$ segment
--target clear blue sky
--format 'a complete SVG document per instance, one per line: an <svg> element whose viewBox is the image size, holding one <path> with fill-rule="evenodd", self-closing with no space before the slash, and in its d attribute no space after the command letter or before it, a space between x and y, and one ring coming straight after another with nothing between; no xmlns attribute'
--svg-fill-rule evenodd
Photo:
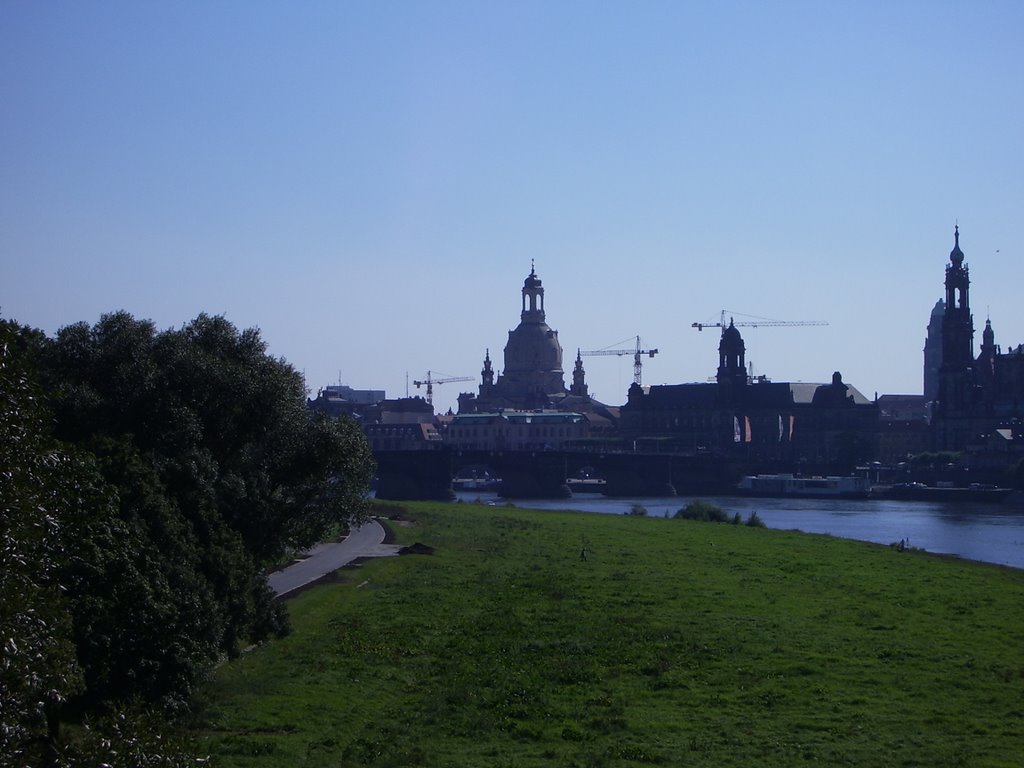
<svg viewBox="0 0 1024 768"><path fill-rule="evenodd" d="M47 332L121 308L170 328L208 311L261 331L271 350L305 372L311 390L337 381L398 396L428 371L477 377L487 347L499 371L507 332L519 322L520 290L533 258L545 286L548 323L560 333L568 382L576 348L602 348L638 335L662 352L644 367L645 384L704 381L717 367L717 333L690 329L725 308L754 317L829 321L828 327L748 329L743 333L754 369L776 380L828 381L834 369L865 393L920 393L924 328L941 288L955 221L971 272L977 342L988 313L1003 347L1024 342L1021 259L1024 254L1024 2L548 2L58 3L5 1L0 14L0 312ZM610 405L622 403L633 372L628 356L586 359L591 391ZM440 410L479 381L436 388Z"/></svg>

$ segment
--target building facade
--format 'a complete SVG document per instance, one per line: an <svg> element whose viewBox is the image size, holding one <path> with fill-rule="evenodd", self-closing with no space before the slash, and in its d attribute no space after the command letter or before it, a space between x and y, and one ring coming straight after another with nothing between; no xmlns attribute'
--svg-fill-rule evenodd
<svg viewBox="0 0 1024 768"><path fill-rule="evenodd" d="M452 419L445 436L445 442L449 447L460 450L509 451L538 451L561 450L571 447L589 435L589 423L583 414L568 412L544 411L504 411L492 413L458 414Z"/></svg>
<svg viewBox="0 0 1024 768"><path fill-rule="evenodd" d="M923 395L884 394L876 399L879 415L878 460L884 464L895 465L905 461L911 456L929 451L931 447L931 442L928 418L928 402Z"/></svg>
<svg viewBox="0 0 1024 768"><path fill-rule="evenodd" d="M843 381L840 373L834 373L830 384L780 383L747 377L744 342L738 330L732 323L722 331L719 347L719 363L715 382L644 387L634 384L621 411L620 428L625 442L639 450L653 450L712 455L798 467L849 464L873 458L877 449L877 406Z"/></svg>
<svg viewBox="0 0 1024 768"><path fill-rule="evenodd" d="M942 451L961 451L982 440L999 428L1011 429L1019 425L1024 417L1024 345L1012 346L1005 354L995 342L995 333L990 319L986 320L978 355L974 354L974 325L970 302L970 278L969 269L959 243L959 227L954 229L954 245L945 269L945 297L942 318L942 358L939 368L937 397L932 406L932 449Z"/></svg>
<svg viewBox="0 0 1024 768"><path fill-rule="evenodd" d="M347 385L329 385L319 390L316 399L307 399L307 406L312 410L321 412L334 417L345 415L361 418L363 412L385 400L386 395L384 390L357 390Z"/></svg>
<svg viewBox="0 0 1024 768"><path fill-rule="evenodd" d="M443 437L431 404L419 397L407 397L389 400L383 400L364 413L361 425L372 450L385 451L433 450L443 447Z"/></svg>

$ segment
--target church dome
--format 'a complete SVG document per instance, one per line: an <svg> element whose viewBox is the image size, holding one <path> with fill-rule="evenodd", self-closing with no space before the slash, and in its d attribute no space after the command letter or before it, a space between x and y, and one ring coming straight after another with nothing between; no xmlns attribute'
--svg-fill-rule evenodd
<svg viewBox="0 0 1024 768"><path fill-rule="evenodd" d="M508 377L516 374L553 371L562 372L562 349L559 342L557 332L553 330L544 322L534 323L523 322L514 330L509 332L508 341L504 349L505 361L504 373Z"/></svg>
<svg viewBox="0 0 1024 768"><path fill-rule="evenodd" d="M515 330L510 331L504 354L504 370L502 378L505 388L522 396L539 393L546 395L564 395L565 391L562 364L562 351L557 332L551 329L545 321L544 302L544 289L531 263L531 272L523 284L521 322Z"/></svg>

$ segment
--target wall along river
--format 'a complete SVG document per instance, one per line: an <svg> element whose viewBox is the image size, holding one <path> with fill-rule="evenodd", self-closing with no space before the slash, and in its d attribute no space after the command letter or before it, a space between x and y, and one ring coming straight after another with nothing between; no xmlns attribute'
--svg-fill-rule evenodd
<svg viewBox="0 0 1024 768"><path fill-rule="evenodd" d="M733 515L738 511L744 520L755 510L768 527L829 535L887 545L905 540L912 547L1015 568L1024 568L1024 508L1011 499L1003 503L947 503L874 499L858 500L828 500L724 497L700 497ZM671 517L695 497L682 496L674 497L622 499L590 494L578 494L568 499L536 500L511 500L513 505L524 508L618 514L628 514L635 503L642 505L652 517ZM456 498L466 502L478 501L502 505L508 502L492 492L459 491Z"/></svg>

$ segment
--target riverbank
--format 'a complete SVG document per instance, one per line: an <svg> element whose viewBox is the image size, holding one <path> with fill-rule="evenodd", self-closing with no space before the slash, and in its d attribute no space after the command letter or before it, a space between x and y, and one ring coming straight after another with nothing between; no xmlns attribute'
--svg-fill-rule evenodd
<svg viewBox="0 0 1024 768"><path fill-rule="evenodd" d="M754 511L771 528L824 534L880 544L909 540L913 546L937 553L953 555L967 559L1024 569L1024 508L1014 503L973 505L879 499L850 500L770 499L724 496L705 499L733 514L740 513L744 518ZM685 496L656 498L612 499L597 495L579 494L570 499L517 500L511 503L526 508L553 510L557 509L608 514L629 514L635 505L642 505L652 517L671 516L693 498ZM461 493L456 496L463 502L479 501L500 505L508 503L495 494Z"/></svg>
<svg viewBox="0 0 1024 768"><path fill-rule="evenodd" d="M1011 765L1024 750L1024 673L1016 643L1024 629L1024 573L822 536L661 518L566 513L482 505L406 503L397 543L425 542L435 555L372 560L342 581L312 588L289 603L294 632L220 668L207 693L210 705L197 743L223 766L361 765L506 766L682 764L700 766L854 765Z"/></svg>

